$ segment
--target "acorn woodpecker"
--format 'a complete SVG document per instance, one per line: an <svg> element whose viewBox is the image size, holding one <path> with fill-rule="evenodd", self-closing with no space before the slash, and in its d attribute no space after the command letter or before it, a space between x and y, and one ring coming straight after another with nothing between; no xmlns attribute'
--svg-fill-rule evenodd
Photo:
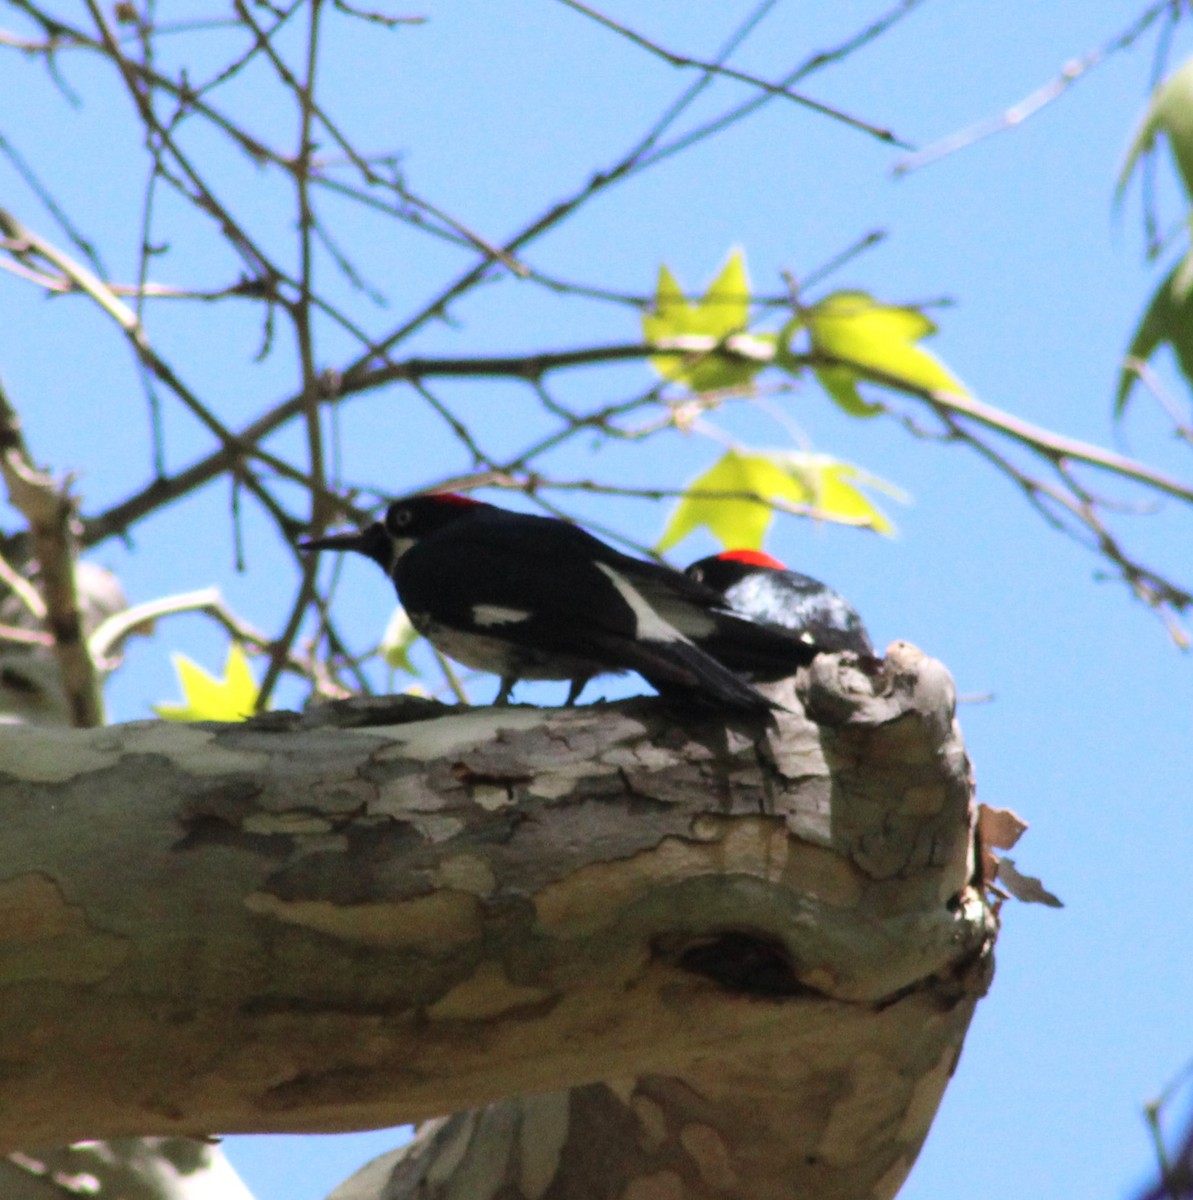
<svg viewBox="0 0 1193 1200"><path fill-rule="evenodd" d="M788 631L789 649L769 659L744 650L743 645L714 636L698 641L704 649L747 677L758 681L779 679L794 673L796 667L807 664L816 653L850 651L865 659L874 659L874 647L858 614L844 597L820 581L789 569L768 554L749 550L732 550L694 562L686 570L687 576L715 590L729 609L773 629Z"/></svg>
<svg viewBox="0 0 1193 1200"><path fill-rule="evenodd" d="M300 543L301 550L355 551L374 559L391 578L414 627L442 652L468 666L495 673L502 679L496 703L505 703L518 679L569 680L568 704L573 704L590 677L635 670L661 693L737 710L765 712L776 706L695 643L713 635L732 647L739 642L780 651L789 639L725 609L717 592L677 570L622 554L579 527L558 519L512 512L453 493L415 495L391 503L383 519L357 532L329 536Z"/></svg>

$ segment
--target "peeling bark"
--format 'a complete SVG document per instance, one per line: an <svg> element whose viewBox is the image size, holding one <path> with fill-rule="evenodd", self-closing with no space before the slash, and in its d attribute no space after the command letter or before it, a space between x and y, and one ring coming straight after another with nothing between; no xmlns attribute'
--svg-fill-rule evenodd
<svg viewBox="0 0 1193 1200"><path fill-rule="evenodd" d="M328 1200L490 1200L555 1200L606 1197L646 1200L740 1196L755 1200L885 1200L895 1195L912 1167L953 1069L975 1003L987 978L977 962L964 974L933 989L916 991L880 1009L819 1000L808 1029L770 1038L759 1049L705 1054L683 1066L682 1075L651 1075L544 1095L517 1097L421 1126L416 1141L374 1161L337 1188Z"/></svg>
<svg viewBox="0 0 1193 1200"><path fill-rule="evenodd" d="M203 1141L189 1138L140 1138L80 1143L31 1153L14 1152L0 1162L0 1195L6 1200L69 1200L76 1197L98 1197L102 1200L252 1200L252 1196L229 1164L219 1147Z"/></svg>
<svg viewBox="0 0 1193 1200"><path fill-rule="evenodd" d="M230 726L142 723L89 731L0 729L0 1072L0 1131L10 1147L125 1135L362 1129L491 1105L453 1118L402 1158L401 1168L457 1195L492 1195L498 1172L525 1196L789 1194L798 1178L818 1196L892 1195L923 1138L990 970L995 921L975 881L972 786L947 671L899 644L874 678L834 655L774 689L790 710L771 724L684 714L651 699L568 710L452 709L409 698L357 701ZM596 1151L619 1186L582 1188L575 1163ZM483 1177L471 1191L447 1161Z"/></svg>

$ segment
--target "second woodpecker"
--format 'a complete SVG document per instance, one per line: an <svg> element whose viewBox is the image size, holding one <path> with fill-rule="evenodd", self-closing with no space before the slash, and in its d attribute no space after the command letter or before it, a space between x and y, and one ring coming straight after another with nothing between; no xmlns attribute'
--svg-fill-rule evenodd
<svg viewBox="0 0 1193 1200"><path fill-rule="evenodd" d="M685 570L689 577L715 590L729 609L786 635L786 646L778 652L758 655L753 648L713 635L699 644L735 670L759 682L787 677L818 653L848 651L868 660L874 657L874 648L859 615L844 597L820 581L785 567L783 563L764 553L750 550L732 550L694 562Z"/></svg>
<svg viewBox="0 0 1193 1200"><path fill-rule="evenodd" d="M416 495L391 503L383 519L357 531L300 542L305 551L353 551L371 558L389 575L414 627L444 654L468 666L501 676L497 703L505 703L518 679L571 681L567 703L573 703L590 677L635 670L663 694L727 709L763 713L775 705L698 644L712 637L750 657L782 653L788 638L726 608L718 591L674 569L624 555L575 525L551 518L517 513L452 493Z"/></svg>

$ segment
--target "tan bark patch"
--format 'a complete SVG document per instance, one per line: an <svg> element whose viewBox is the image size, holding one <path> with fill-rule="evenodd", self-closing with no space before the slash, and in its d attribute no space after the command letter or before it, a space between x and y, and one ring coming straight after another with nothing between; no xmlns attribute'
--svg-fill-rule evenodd
<svg viewBox="0 0 1193 1200"><path fill-rule="evenodd" d="M329 901L283 900L269 893L257 892L244 898L245 907L254 912L354 942L365 944L446 950L453 946L478 939L483 925L475 897L459 891L444 891L399 902L338 905Z"/></svg>
<svg viewBox="0 0 1193 1200"><path fill-rule="evenodd" d="M466 980L452 989L428 1009L428 1015L434 1020L476 1020L489 1019L549 999L552 993L546 989L520 986L511 982L497 963L487 962L482 965Z"/></svg>
<svg viewBox="0 0 1193 1200"><path fill-rule="evenodd" d="M580 868L567 877L545 887L534 897L539 926L558 936L577 937L595 932L607 924L610 911L627 904L667 879L683 880L712 870L714 859L708 847L673 838L666 838L655 848L615 862L596 863Z"/></svg>
<svg viewBox="0 0 1193 1200"><path fill-rule="evenodd" d="M737 1185L738 1178L732 1164L732 1158L729 1147L718 1131L710 1125L692 1122L680 1131L680 1142L696 1166L702 1179L708 1186L717 1191L729 1191Z"/></svg>
<svg viewBox="0 0 1193 1200"><path fill-rule="evenodd" d="M640 1176L632 1180L622 1194L622 1200L683 1200L684 1192L683 1182L679 1175L672 1171L661 1171L654 1174Z"/></svg>
<svg viewBox="0 0 1193 1200"><path fill-rule="evenodd" d="M125 961L130 949L125 939L89 927L83 907L68 903L55 880L40 872L30 872L0 882L0 977L8 984L37 979L49 979L73 983L95 982L106 977Z"/></svg>

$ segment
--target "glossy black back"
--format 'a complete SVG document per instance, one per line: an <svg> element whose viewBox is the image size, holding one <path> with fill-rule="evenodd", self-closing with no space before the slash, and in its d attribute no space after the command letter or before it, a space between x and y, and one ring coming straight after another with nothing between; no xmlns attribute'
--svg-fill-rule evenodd
<svg viewBox="0 0 1193 1200"><path fill-rule="evenodd" d="M718 591L729 608L756 621L807 635L821 652L852 651L860 655L873 655L873 646L859 615L844 597L820 581L798 572L746 563L713 556L690 565L688 573Z"/></svg>

